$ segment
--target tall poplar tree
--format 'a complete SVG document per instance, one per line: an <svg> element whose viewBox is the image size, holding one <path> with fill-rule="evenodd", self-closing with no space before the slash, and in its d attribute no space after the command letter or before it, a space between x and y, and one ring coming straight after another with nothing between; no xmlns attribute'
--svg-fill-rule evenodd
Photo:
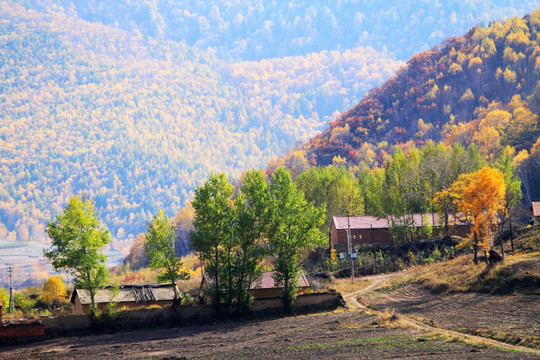
<svg viewBox="0 0 540 360"><path fill-rule="evenodd" d="M317 208L305 201L303 193L297 189L291 178L290 173L281 167L274 173L270 187L271 205L270 229L268 239L276 257L275 272L275 280L282 288L285 310L290 312L298 291L298 279L300 272L300 255L302 251L312 248L316 245L322 245L326 241L324 236L318 228L324 223L325 207Z"/></svg>
<svg viewBox="0 0 540 360"><path fill-rule="evenodd" d="M233 294L230 312L239 316L249 309L252 301L250 290L252 282L258 279L261 273L260 262L269 252L266 242L269 225L269 211L270 199L268 186L262 170L248 172L243 179L241 188L234 201L235 221L233 228L235 241L234 258L232 263L234 279Z"/></svg>
<svg viewBox="0 0 540 360"><path fill-rule="evenodd" d="M94 204L89 200L82 200L73 196L65 209L64 213L57 216L55 220L48 223L46 231L52 241L52 248L44 251L44 255L52 264L55 271L64 270L74 277L76 287L88 290L91 300L91 313L95 314L95 292L106 285L108 276L108 270L106 266L107 258L102 250L110 241L109 232L101 226L95 214Z"/></svg>
<svg viewBox="0 0 540 360"><path fill-rule="evenodd" d="M153 217L152 223L148 227L145 244L144 243L145 252L148 258L149 266L153 269L162 269L162 272L157 275L157 282L168 282L173 286L174 292L174 304L177 305L180 299L176 286L176 280L188 280L190 275L183 267L180 259L176 256L174 247L175 237L175 228L170 222L168 216L160 209L157 214Z"/></svg>
<svg viewBox="0 0 540 360"><path fill-rule="evenodd" d="M225 174L220 174L212 174L207 181L196 189L192 204L196 212L193 224L195 229L191 234L191 240L192 246L205 266L205 274L208 280L205 291L210 295L212 304L221 312L222 302L228 294L224 291L224 282L227 283L228 270L224 267L224 260L232 243L234 215L233 206L233 187L226 178Z"/></svg>

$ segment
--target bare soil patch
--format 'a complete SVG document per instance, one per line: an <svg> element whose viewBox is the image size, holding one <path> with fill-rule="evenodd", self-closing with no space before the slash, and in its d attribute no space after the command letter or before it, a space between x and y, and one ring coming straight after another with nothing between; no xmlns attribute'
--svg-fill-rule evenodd
<svg viewBox="0 0 540 360"><path fill-rule="evenodd" d="M331 313L241 322L221 323L210 325L94 336L74 337L31 344L7 347L0 350L0 358L5 359L144 359L350 359L377 359L400 358L431 359L536 359L534 355L482 346L474 346L434 336L430 333L409 329L390 329L371 325L376 317L357 311L339 311Z"/></svg>
<svg viewBox="0 0 540 360"><path fill-rule="evenodd" d="M361 301L376 309L389 308L437 327L490 337L511 343L540 349L540 296L533 294L498 295L478 293L457 293L442 295L434 294L418 285L412 284L405 284L394 289L388 288L361 295Z"/></svg>

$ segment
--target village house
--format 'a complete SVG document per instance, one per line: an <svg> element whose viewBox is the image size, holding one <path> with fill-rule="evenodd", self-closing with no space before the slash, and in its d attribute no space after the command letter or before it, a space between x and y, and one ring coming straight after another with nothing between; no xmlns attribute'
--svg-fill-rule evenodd
<svg viewBox="0 0 540 360"><path fill-rule="evenodd" d="M97 290L95 297L95 301L97 309L104 309L111 302L117 303L119 308L135 309L147 306L156 305L164 307L173 305L174 295L174 287L170 284L145 284L143 285L121 285L118 289L118 293L112 286L108 286L103 289ZM91 301L89 290L75 288L73 292L70 300L73 305L73 314L88 314ZM177 287L175 286L179 295L180 293Z"/></svg>
<svg viewBox="0 0 540 360"><path fill-rule="evenodd" d="M273 298L282 297L282 286L277 284L276 284L273 271L262 272L259 280L252 282L250 288L250 292L254 299ZM305 274L301 272L298 279L299 290L297 294L298 295L306 293L310 286L307 278ZM201 292L200 296L205 303L209 303L210 299L206 297L202 289L207 285L207 279L204 275L201 284Z"/></svg>
<svg viewBox="0 0 540 360"><path fill-rule="evenodd" d="M379 219L372 216L334 216L332 221L330 233L330 246L338 252L347 252L348 248L347 229L350 228L351 240L351 250L357 249L363 247L378 247L390 245L395 241L394 237L390 230L389 222L386 218ZM430 226L440 226L441 220L439 214L413 214L406 217L417 230L423 227ZM451 216L449 219L449 235L466 236L469 230L469 225Z"/></svg>

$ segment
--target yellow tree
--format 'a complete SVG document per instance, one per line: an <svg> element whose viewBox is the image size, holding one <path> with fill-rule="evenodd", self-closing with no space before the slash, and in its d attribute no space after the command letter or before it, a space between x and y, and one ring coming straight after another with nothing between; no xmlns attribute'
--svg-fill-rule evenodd
<svg viewBox="0 0 540 360"><path fill-rule="evenodd" d="M64 284L59 276L51 276L46 281L43 286L42 292L42 296L43 301L50 305L55 301L65 299L67 293Z"/></svg>
<svg viewBox="0 0 540 360"><path fill-rule="evenodd" d="M479 245L487 252L491 249L493 228L498 225L497 212L504 210L505 190L505 182L503 174L499 171L486 165L485 167L478 171L464 176L465 184L458 206L459 211L472 217L472 226L471 230L473 235L474 263L478 263L477 256L477 252Z"/></svg>
<svg viewBox="0 0 540 360"><path fill-rule="evenodd" d="M468 182L468 178L470 174L462 174L448 189L443 189L435 194L435 196L432 202L435 209L438 213L443 215L444 221L445 234L448 235L449 231L449 215L452 214L456 217L458 217L458 206L462 199L463 190ZM466 223L467 219L459 219Z"/></svg>

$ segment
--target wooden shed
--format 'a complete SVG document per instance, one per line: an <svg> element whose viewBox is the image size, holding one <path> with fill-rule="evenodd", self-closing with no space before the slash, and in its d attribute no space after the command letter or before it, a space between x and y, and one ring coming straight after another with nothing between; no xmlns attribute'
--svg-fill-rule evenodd
<svg viewBox="0 0 540 360"><path fill-rule="evenodd" d="M124 307L131 309L135 309L147 306L156 305L163 307L172 305L174 298L174 292L175 288L180 295L178 288L174 287L170 284L137 284L135 285L121 285L116 294L112 286L108 286L103 289L98 290L95 296L95 301L97 309L104 309L109 303L113 302L117 303L120 308ZM73 303L73 314L88 314L91 301L89 290L75 288L71 296L71 303Z"/></svg>

